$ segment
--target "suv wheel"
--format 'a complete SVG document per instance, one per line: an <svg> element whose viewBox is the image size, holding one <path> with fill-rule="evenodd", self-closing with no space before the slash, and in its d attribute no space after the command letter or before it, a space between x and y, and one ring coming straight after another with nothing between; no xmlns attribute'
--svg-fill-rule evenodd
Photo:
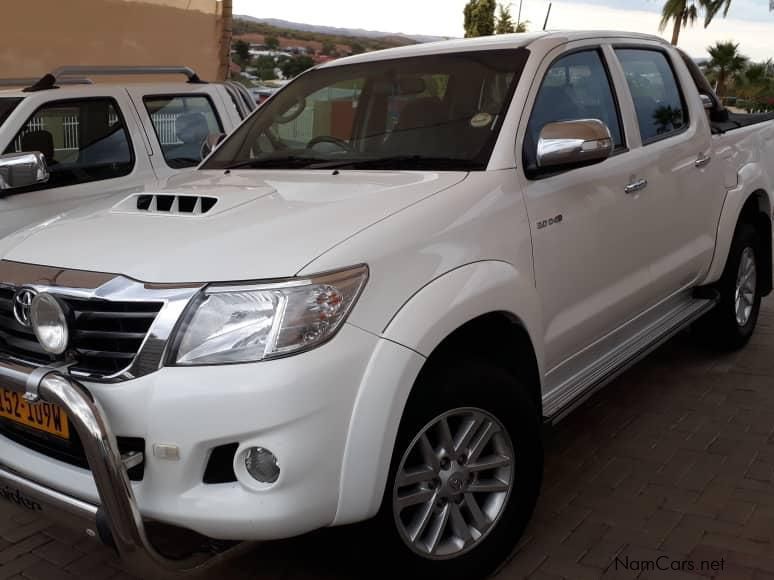
<svg viewBox="0 0 774 580"><path fill-rule="evenodd" d="M542 477L542 451L539 414L534 403L515 379L505 371L482 362L449 364L423 377L415 387L402 421L384 501L377 521L390 554L389 561L404 573L430 574L434 577L474 579L486 577L506 561L516 545L534 509Z"/></svg>
<svg viewBox="0 0 774 580"><path fill-rule="evenodd" d="M717 307L696 324L703 340L711 346L721 350L735 350L744 346L753 334L758 318L761 300L759 277L760 268L759 256L761 255L757 232L751 224L742 223L737 227L723 274L716 287L720 294L720 301Z"/></svg>

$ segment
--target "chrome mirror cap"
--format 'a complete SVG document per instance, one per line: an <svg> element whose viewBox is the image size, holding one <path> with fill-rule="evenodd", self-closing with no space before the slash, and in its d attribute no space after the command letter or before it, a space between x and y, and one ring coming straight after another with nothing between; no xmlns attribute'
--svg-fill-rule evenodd
<svg viewBox="0 0 774 580"><path fill-rule="evenodd" d="M49 178L49 174L44 155L39 152L23 152L0 155L0 191L9 190L47 182Z"/></svg>
<svg viewBox="0 0 774 580"><path fill-rule="evenodd" d="M610 130L605 123L597 119L584 119L551 123L544 126L540 133L537 148L537 165L541 168L577 166L600 162L606 159L613 153L614 145Z"/></svg>

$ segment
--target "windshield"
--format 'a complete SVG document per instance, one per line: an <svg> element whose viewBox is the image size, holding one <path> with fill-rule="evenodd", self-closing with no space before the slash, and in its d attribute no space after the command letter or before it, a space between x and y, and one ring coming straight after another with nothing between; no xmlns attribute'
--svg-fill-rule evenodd
<svg viewBox="0 0 774 580"><path fill-rule="evenodd" d="M232 134L200 168L205 169L246 168L333 168L475 170L485 168L511 98L528 55L526 48L442 54L328 67L314 70L301 76L279 92Z"/></svg>
<svg viewBox="0 0 774 580"><path fill-rule="evenodd" d="M22 98L0 98L0 125L2 125L8 117L22 100Z"/></svg>

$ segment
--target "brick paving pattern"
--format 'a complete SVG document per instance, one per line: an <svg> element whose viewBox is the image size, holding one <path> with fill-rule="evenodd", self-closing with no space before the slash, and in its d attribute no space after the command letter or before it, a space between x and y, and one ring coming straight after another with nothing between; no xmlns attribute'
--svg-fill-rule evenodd
<svg viewBox="0 0 774 580"><path fill-rule="evenodd" d="M535 516L511 562L499 574L498 579L573 580L621 578L700 580L710 578L749 580L774 580L774 298L764 304L757 333L745 351L719 357L700 348L688 334L680 335L599 393L564 421L547 443L545 485ZM73 532L57 527L3 502L0 506L0 580L131 580L111 551ZM328 530L299 539L263 544L207 573L218 580L257 579L305 580L314 578L373 577L367 569L345 570L342 563L351 560L352 544L340 541L340 531ZM647 568L654 562L679 569L657 570Z"/></svg>

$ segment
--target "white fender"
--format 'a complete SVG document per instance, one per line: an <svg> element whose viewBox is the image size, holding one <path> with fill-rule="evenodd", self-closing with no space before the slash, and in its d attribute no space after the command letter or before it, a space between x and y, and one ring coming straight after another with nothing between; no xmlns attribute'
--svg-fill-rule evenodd
<svg viewBox="0 0 774 580"><path fill-rule="evenodd" d="M398 428L408 397L425 360L442 341L455 330L471 320L488 313L499 311L508 312L520 320L531 337L538 336L540 314L538 296L531 276L523 276L510 264L499 261L483 261L466 265L451 271L427 284L405 303L388 324L364 374L354 406L343 460L339 504L334 525L347 524L365 519L377 514L383 495ZM533 346L542 373L542 343L533 339Z"/></svg>

